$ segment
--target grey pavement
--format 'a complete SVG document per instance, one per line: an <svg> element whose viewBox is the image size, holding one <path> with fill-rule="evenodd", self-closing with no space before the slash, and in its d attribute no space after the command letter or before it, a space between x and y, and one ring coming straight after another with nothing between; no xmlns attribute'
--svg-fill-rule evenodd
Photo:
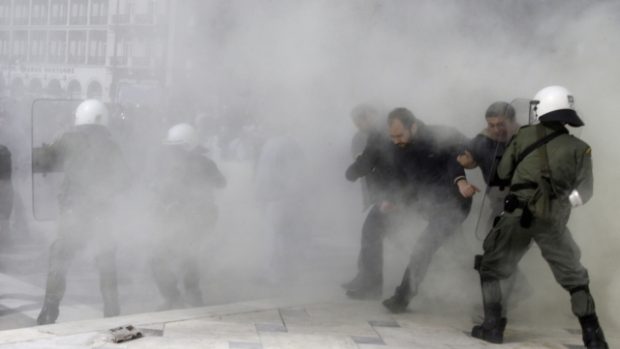
<svg viewBox="0 0 620 349"><path fill-rule="evenodd" d="M560 348L569 349L580 348L580 336L577 330L559 327L533 327L518 323L509 326L506 332L506 343L500 346L490 344L471 338L467 333L471 326L471 320L463 317L432 314L414 311L397 315L390 314L377 302L341 300L326 300L310 302L299 299L271 299L200 308L130 315L122 317L72 322L0 332L0 348L24 349L37 348L211 348L234 349L300 348L345 348L368 349L395 348L429 349L440 348L466 349L475 348ZM119 344L112 343L109 329L130 324L134 326L143 333L144 337ZM612 334L608 337L612 348L620 344L620 338Z"/></svg>

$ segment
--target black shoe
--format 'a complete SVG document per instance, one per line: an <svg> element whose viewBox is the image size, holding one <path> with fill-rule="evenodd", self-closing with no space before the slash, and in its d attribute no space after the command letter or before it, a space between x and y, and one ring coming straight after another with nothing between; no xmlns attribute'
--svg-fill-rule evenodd
<svg viewBox="0 0 620 349"><path fill-rule="evenodd" d="M44 304L44 305L37 319L37 324L39 325L54 324L57 319L59 315L59 307L58 305L54 305Z"/></svg>
<svg viewBox="0 0 620 349"><path fill-rule="evenodd" d="M594 314L589 316L581 317L579 319L582 329L582 336L584 344L587 349L607 349L609 348L604 336L604 334L599 324L597 316Z"/></svg>
<svg viewBox="0 0 620 349"><path fill-rule="evenodd" d="M499 344L503 343L503 335L507 322L506 318L502 318L494 321L489 321L485 320L482 325L477 325L473 327L471 332L471 336L488 342Z"/></svg>
<svg viewBox="0 0 620 349"><path fill-rule="evenodd" d="M385 307L391 312L395 314L402 313L406 312L408 307L409 301L407 301L399 295L395 295L387 299L382 302L383 306Z"/></svg>
<svg viewBox="0 0 620 349"><path fill-rule="evenodd" d="M361 287L363 282L362 277L358 274L356 277L349 281L340 285L345 290L352 290L357 289Z"/></svg>
<svg viewBox="0 0 620 349"><path fill-rule="evenodd" d="M357 300L376 300L380 298L382 294L381 288L377 287L362 287L364 288L350 289L346 290L346 297Z"/></svg>

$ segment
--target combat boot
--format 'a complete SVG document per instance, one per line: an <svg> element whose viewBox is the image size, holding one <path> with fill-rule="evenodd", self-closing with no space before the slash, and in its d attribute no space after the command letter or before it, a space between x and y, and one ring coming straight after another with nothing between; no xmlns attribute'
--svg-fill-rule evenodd
<svg viewBox="0 0 620 349"><path fill-rule="evenodd" d="M410 300L413 296L410 285L407 278L407 280L397 287L393 296L387 299L382 302L383 306L387 308L391 312L396 314L399 313L404 313L407 309Z"/></svg>
<svg viewBox="0 0 620 349"><path fill-rule="evenodd" d="M100 289L102 297L103 303L103 317L112 317L120 315L120 307L119 303L116 270L111 271L103 272L100 273Z"/></svg>
<svg viewBox="0 0 620 349"><path fill-rule="evenodd" d="M501 304L497 303L485 304L485 318L482 324L474 326L471 332L471 336L488 342L500 344L503 343L503 335L507 322L506 318L501 316L502 309Z"/></svg>
<svg viewBox="0 0 620 349"><path fill-rule="evenodd" d="M360 300L375 300L380 298L382 294L382 285L374 285L372 286L363 286L358 288L348 289L346 292L346 296L351 299Z"/></svg>
<svg viewBox="0 0 620 349"><path fill-rule="evenodd" d="M193 288L186 289L185 296L186 303L191 307L201 307L205 306L205 305L200 288L196 287L191 287Z"/></svg>
<svg viewBox="0 0 620 349"><path fill-rule="evenodd" d="M588 349L607 349L609 348L604 336L603 330L601 328L596 314L592 314L587 316L579 317L579 321L582 328L582 335L584 346Z"/></svg>
<svg viewBox="0 0 620 349"><path fill-rule="evenodd" d="M59 315L59 304L55 303L53 304L49 302L45 302L41 311L37 319L37 324L39 325L54 324L57 319Z"/></svg>

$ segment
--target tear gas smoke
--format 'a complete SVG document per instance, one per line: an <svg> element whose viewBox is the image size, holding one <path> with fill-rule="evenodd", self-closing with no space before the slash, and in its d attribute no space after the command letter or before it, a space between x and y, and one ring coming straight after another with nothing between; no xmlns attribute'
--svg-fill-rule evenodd
<svg viewBox="0 0 620 349"><path fill-rule="evenodd" d="M190 85L174 93L196 99L192 107L174 104L170 109L178 121L194 122L199 113L206 139L238 138L236 155L211 141L210 152L228 179L228 187L218 193L219 219L216 229L208 236L202 257L204 291L206 303L217 303L280 294L339 293L338 285L354 274L362 216L359 189L344 180L344 171L351 161L349 147L354 128L348 116L352 106L369 101L388 109L404 106L427 124L450 124L472 138L484 125L484 111L492 101L532 96L538 89L554 83L571 88L586 126L581 137L593 146L596 182L593 202L574 211L570 226L583 252L583 262L589 269L600 315L620 326L620 319L610 306L619 302L618 274L609 263L620 247L619 224L614 218L620 174L614 154L618 107L614 92L619 90L617 58L620 52L620 4L613 1L462 1L450 0L388 1L272 0L268 1L213 0L196 2L195 14L203 24L201 40L191 43L207 54L195 66ZM472 269L473 255L482 249L473 232L481 195L461 232L436 254L419 296L411 306L439 312L451 305L468 312L480 299L478 276ZM570 315L569 297L554 281L545 263L532 248L522 264L533 294L514 316L530 320L544 314ZM289 167L279 174L295 188L279 208L256 199L256 186L261 176L259 143L245 142L253 134L289 137L273 166ZM426 223L416 216L386 243L386 294L394 289L408 258L407 247ZM140 245L149 238L148 215L142 215L148 196L129 201L118 227L122 229L121 250L131 247L132 255L121 260L141 260ZM294 254L286 254L298 282L285 290L276 282L272 257L276 239L284 239ZM154 140L163 138L162 128L145 128L138 133ZM290 157L303 163L292 165L278 157L297 147ZM296 238L274 235L274 222L285 225L280 233L289 233ZM132 288L152 294L152 284L130 284ZM482 181L477 170L469 172L481 188ZM211 129L224 119L229 123ZM145 262L135 262L139 271Z"/></svg>

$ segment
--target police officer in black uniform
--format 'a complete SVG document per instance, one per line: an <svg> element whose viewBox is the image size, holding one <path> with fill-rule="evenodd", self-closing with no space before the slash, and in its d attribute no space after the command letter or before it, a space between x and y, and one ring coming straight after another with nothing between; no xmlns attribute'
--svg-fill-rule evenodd
<svg viewBox="0 0 620 349"><path fill-rule="evenodd" d="M100 287L104 307L103 312L106 317L119 315L120 311L117 286L117 274L115 257L116 247L109 231L111 215L115 199L128 188L130 179L129 169L117 144L113 141L107 126L109 117L107 107L98 100L90 99L81 103L75 111L75 127L70 131L65 133L53 143L33 150L33 172L44 172L63 170L64 176L59 200L60 214L58 225L58 237L50 247L49 266L43 307L37 319L38 325L54 323L59 315L59 306L66 290L66 275L71 263L77 254L90 244L96 247L95 261L99 272Z"/></svg>
<svg viewBox="0 0 620 349"><path fill-rule="evenodd" d="M10 241L10 219L13 208L13 204L14 194L12 180L12 162L10 150L5 145L0 145L0 242L6 242Z"/></svg>

